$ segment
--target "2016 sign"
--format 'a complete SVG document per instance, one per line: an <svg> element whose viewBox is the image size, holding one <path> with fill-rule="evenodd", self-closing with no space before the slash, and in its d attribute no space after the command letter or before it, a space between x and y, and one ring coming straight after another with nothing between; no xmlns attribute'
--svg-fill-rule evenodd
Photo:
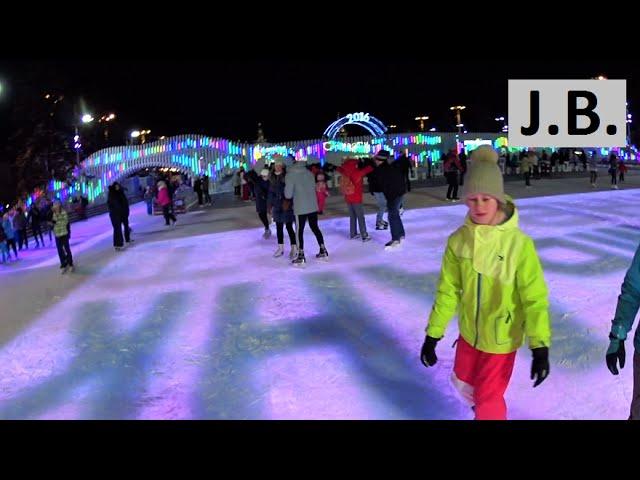
<svg viewBox="0 0 640 480"><path fill-rule="evenodd" d="M513 147L622 147L627 145L626 130L626 80L509 80L509 145Z"/></svg>
<svg viewBox="0 0 640 480"><path fill-rule="evenodd" d="M358 113L349 114L348 113L347 118L349 122L369 122L370 118L369 113L360 112Z"/></svg>

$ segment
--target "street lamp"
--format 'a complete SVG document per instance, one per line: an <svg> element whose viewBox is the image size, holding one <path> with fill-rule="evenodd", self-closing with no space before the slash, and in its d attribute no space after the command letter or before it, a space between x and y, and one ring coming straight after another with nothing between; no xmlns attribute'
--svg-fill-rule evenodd
<svg viewBox="0 0 640 480"><path fill-rule="evenodd" d="M415 121L419 121L420 123L420 130L423 131L424 131L425 126L424 121L429 119L429 116L419 116L414 118Z"/></svg>
<svg viewBox="0 0 640 480"><path fill-rule="evenodd" d="M140 138L141 140L140 144L144 144L146 141L146 135L150 134L152 132L149 130L143 130L137 131L139 130L135 130L130 133L131 138L133 139Z"/></svg>
<svg viewBox="0 0 640 480"><path fill-rule="evenodd" d="M102 115L98 121L100 123L105 123L104 134L105 143L108 144L109 136L109 125L108 127L109 122L115 120L116 116L114 113L110 113L108 114Z"/></svg>
<svg viewBox="0 0 640 480"><path fill-rule="evenodd" d="M461 132L461 128L464 126L461 121L461 111L467 108L466 107L466 106L461 105L451 106L449 110L454 111L456 112L456 118L458 130L458 134L462 133Z"/></svg>
<svg viewBox="0 0 640 480"><path fill-rule="evenodd" d="M78 124L76 122L75 129L74 144L74 148L76 152L76 165L80 165L80 150L82 146L80 139ZM89 114L84 114L81 118L82 124L87 124L93 121L95 119Z"/></svg>

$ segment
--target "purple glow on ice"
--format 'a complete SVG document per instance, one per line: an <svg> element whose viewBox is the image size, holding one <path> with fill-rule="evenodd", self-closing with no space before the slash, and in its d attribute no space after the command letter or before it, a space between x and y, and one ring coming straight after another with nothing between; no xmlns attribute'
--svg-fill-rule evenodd
<svg viewBox="0 0 640 480"><path fill-rule="evenodd" d="M35 270L70 285L65 294L48 302L0 348L0 418L258 418L341 418L348 419L471 418L471 413L449 386L457 328L455 319L438 348L439 365L426 371L419 363L418 354L435 289L446 238L463 220L466 207L460 205L407 211L403 217L408 236L400 251L387 254L382 248L389 234L370 229L374 240L366 244L348 239L348 218L322 220L320 224L331 256L329 263L315 261L316 243L310 232L306 233L308 267L294 270L286 257L272 259L276 240L263 240L255 218L238 220L239 230L201 235L184 226L169 233L155 232L140 236L132 250L82 263L84 259L111 242L104 217L73 225L74 255L85 269L72 278L59 278L53 248L25 254L25 260L1 270L0 281L12 280L19 270ZM525 347L519 353L507 398L511 418L567 419L578 418L626 418L631 392L631 368L625 368L617 378L610 375L604 364L607 335L622 280L640 238L640 223L632 213L640 197L640 190L617 191L618 205L612 210L608 192L520 200L522 229L536 240L549 288L554 331L550 378L534 391L529 380L530 354ZM162 223L160 217L146 218L143 204L133 207L134 230ZM6 307L5 313L15 320L29 296L24 294ZM375 217L367 215L367 224L373 226Z"/></svg>

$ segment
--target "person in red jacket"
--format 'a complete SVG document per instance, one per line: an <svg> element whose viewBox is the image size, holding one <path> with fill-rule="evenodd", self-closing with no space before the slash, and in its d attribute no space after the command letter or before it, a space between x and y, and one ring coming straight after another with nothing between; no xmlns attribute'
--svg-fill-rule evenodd
<svg viewBox="0 0 640 480"><path fill-rule="evenodd" d="M315 174L316 182L316 195L318 203L318 214L321 215L323 214L326 199L329 195L329 191L327 186L326 179L324 172L321 170Z"/></svg>
<svg viewBox="0 0 640 480"><path fill-rule="evenodd" d="M624 182L624 176L628 169L622 160L618 163L619 178L619 182Z"/></svg>
<svg viewBox="0 0 640 480"><path fill-rule="evenodd" d="M338 172L342 175L340 182L340 188L345 198L349 210L350 218L350 238L352 239L361 237L363 242L372 240L367 231L362 203L363 201L363 177L373 171L371 164L359 169L358 160L354 158L348 158L342 166L337 167ZM360 232L359 236L356 221L359 224Z"/></svg>
<svg viewBox="0 0 640 480"><path fill-rule="evenodd" d="M455 202L459 201L458 195L459 175L464 170L455 149L452 149L444 161L443 168L448 187L446 198L451 202Z"/></svg>
<svg viewBox="0 0 640 480"><path fill-rule="evenodd" d="M166 227L170 225L170 220L172 221L174 226L176 224L177 220L171 211L171 206L172 202L169 193L167 185L164 180L160 180L157 184L158 188L157 198L158 204L162 207L163 215L166 223Z"/></svg>

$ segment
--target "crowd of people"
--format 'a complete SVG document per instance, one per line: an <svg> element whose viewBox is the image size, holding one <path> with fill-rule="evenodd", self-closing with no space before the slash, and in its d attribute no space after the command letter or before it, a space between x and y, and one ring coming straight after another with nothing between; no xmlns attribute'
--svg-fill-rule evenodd
<svg viewBox="0 0 640 480"><path fill-rule="evenodd" d="M464 224L449 236L443 257L440 275L419 358L426 368L438 363L436 349L453 317L458 316L459 329L451 382L473 410L476 419L507 419L507 407L504 396L512 375L517 351L527 338L532 357L530 375L534 388L540 385L550 374L549 350L552 336L547 288L542 267L533 240L519 229L516 203L504 191L504 172L498 152L488 146L481 146L472 152L469 164L465 152L458 154L454 149L443 156L443 169L448 185L446 200L458 202L458 187L463 186L463 199L468 209ZM410 189L411 163L404 154L394 160L389 151L381 150L371 157L344 158L339 165L328 162L322 166L316 159L275 156L270 163L237 174L236 195L246 201L254 198L257 215L264 227L263 239L271 238L270 216L276 226L277 248L272 256L279 258L285 255L284 231L286 227L290 246L289 259L295 267L305 265L304 230L308 222L318 245L317 260L327 260L329 255L319 223L329 191L328 184L337 171L340 176L339 189L349 212L349 238L370 241L363 209L364 178L376 203L376 230L390 230L391 239L385 246L386 251L398 248L406 235L401 216L404 196ZM55 237L62 273L74 270L74 264L69 242L71 233L69 215L59 201L51 202L44 196L27 208L21 203L3 214L0 242L3 262L18 259L18 252L29 248L27 228L31 229L37 248L45 245L45 236ZM640 308L640 250L639 246L623 283L609 337L609 345L605 358L607 368L616 376L626 363L625 342ZM129 224L129 201L123 186L116 182L109 187L107 203L113 231L113 243L117 252L133 241ZM151 215L154 201L161 207L166 226L175 225L174 196L181 183L177 177L163 177L145 190L144 197ZM640 328L635 333L634 384L629 419L640 419ZM528 187L540 164L535 150L522 151L519 168ZM627 167L612 153L607 161L613 189L623 179ZM193 182L199 204L212 203L205 180L199 177ZM583 159L590 172L590 184L595 187L599 160L595 152Z"/></svg>
<svg viewBox="0 0 640 480"><path fill-rule="evenodd" d="M264 228L263 239L271 238L270 216L276 224L277 246L274 257L284 256L284 232L285 226L289 237L290 249L289 257L294 265L303 265L307 262L304 250L304 232L307 222L320 248L316 258L325 260L329 256L318 222L320 216L324 214L326 199L330 194L328 185L337 171L340 175L339 188L347 207L350 219L349 238L369 242L371 238L366 226L363 204L364 178L367 178L369 192L377 201L376 230L391 230L391 238L385 246L387 250L397 249L406 236L401 218L404 194L410 190L411 162L404 155L394 161L388 151L382 150L372 157L347 157L338 165L328 162L321 166L318 159L275 156L270 164L260 164L259 168L246 171L242 167L234 175L234 194L242 201L255 201L256 212ZM386 212L389 221L383 220Z"/></svg>
<svg viewBox="0 0 640 480"><path fill-rule="evenodd" d="M46 195L42 195L27 208L25 200L19 200L12 207L0 212L0 259L2 264L15 262L20 259L19 252L30 249L29 236L32 236L36 248L45 247L45 236L49 237L49 246L55 242L59 257L61 270L63 274L74 270L73 259L69 242L71 233L71 219L70 212L75 212L78 220L86 220L88 201L86 196L78 194L69 201L66 208L59 200L51 201ZM108 189L107 200L108 213L113 230L113 245L116 251L121 251L135 241L131 236L132 230L129 224L129 198L125 187L118 182L114 182ZM167 226L177 224L175 213L176 193L181 187L180 175L163 176L152 186L147 186L141 193L147 207L147 214L153 215L154 202L160 207ZM193 189L198 196L199 204L213 204L209 191L209 177L203 174L194 181Z"/></svg>
<svg viewBox="0 0 640 480"><path fill-rule="evenodd" d="M35 249L45 247L45 235L49 240L49 246L53 243L54 237L60 260L60 267L63 274L74 269L72 256L69 245L69 240L71 233L69 215L58 200L52 202L47 196L42 196L27 208L25 202L21 201L2 214L2 221L0 231L0 249L2 263L14 262L20 259L18 252L29 249L29 229L35 243Z"/></svg>
<svg viewBox="0 0 640 480"><path fill-rule="evenodd" d="M377 207L375 230L391 229L391 240L384 246L388 251L398 247L404 239L405 231L401 220L404 195L411 190L412 162L403 154L394 160L387 151L382 150L370 158L359 156L343 158L339 166L329 162L321 167L320 162L312 158L304 160L306 169L311 173L312 180L304 183L305 189L297 191L298 202L302 201L304 206L297 209L296 215L283 208L282 203L286 206L294 199L287 198L280 192L289 177L297 179L301 176L294 158L274 157L274 162L257 170L241 167L233 176L234 193L239 200L246 202L255 202L257 214L264 228L263 238L267 239L271 237L270 217L283 220L275 222L278 235L278 244L275 257L281 256L284 249L283 228L287 227L291 240L291 260L304 254L296 253L301 239L295 240L295 232L299 230L303 232L307 222L320 244L322 239L317 226L317 216L324 213L326 200L330 193L328 184L335 170L340 174L338 188L344 198L350 218L349 237L367 242L371 240L366 224L363 204L364 182L366 177L369 192L375 199ZM532 149L525 149L512 155L504 148L498 155L497 164L502 175L510 173L522 175L526 187L530 188L532 179L540 179L543 173L551 174L557 170L557 166L566 163L573 165L583 162L584 170L589 169L591 187L596 187L598 166L602 161L595 151L582 152L579 160L575 152L566 150L554 151L550 157L544 149L540 154ZM442 170L447 186L445 201L459 202L458 189L463 186L468 167L466 151L451 150L441 153ZM617 188L618 181L624 181L625 165L612 152L609 159L612 188ZM294 175L287 177L287 170L293 170Z"/></svg>
<svg viewBox="0 0 640 480"><path fill-rule="evenodd" d="M258 170L240 168L233 176L234 194L244 202L254 201L257 214L264 228L263 238L271 238L271 222L276 224L277 246L274 257L284 256L284 231L286 227L290 245L289 257L295 266L306 263L304 251L304 232L307 222L316 239L320 248L317 258L328 258L328 253L318 223L318 217L324 214L326 199L330 194L329 183L335 170L340 174L339 188L349 212L349 238L367 242L371 240L365 220L363 199L366 177L369 192L374 198L377 206L375 230L390 230L391 237L385 246L386 251L398 248L406 236L402 219L404 195L411 190L412 163L404 154L394 160L386 150L382 150L372 157L355 156L343 159L339 166L329 162L322 166L319 161L312 159L297 161L293 156L285 157L275 156L272 163ZM65 223L70 236L69 218L54 219L54 203L43 197L28 208L22 201L3 214L0 232L0 248L2 263L18 260L20 251L29 248L29 229L37 248L45 245L44 235L48 235L51 244L56 222ZM552 174L558 165L571 164L575 170L580 162L590 173L589 184L595 188L598 176L598 166L604 162L595 151L581 151L581 155L570 149L555 151L549 156L544 149L541 154L531 149L511 154L504 148L499 155L497 163L502 174L519 172L523 177L526 187L531 187L531 178L539 178L542 173ZM166 226L176 225L176 192L181 186L180 175L164 175L144 190L143 195L149 216L154 214L154 206L160 207ZM119 252L132 242L129 220L129 201L122 185L115 183L109 187L107 203L113 231L113 247ZM466 152L453 150L441 153L442 169L447 184L446 201L459 202L458 189L463 186L468 167ZM199 206L212 204L208 175L195 177L192 184ZM617 189L619 182L623 182L628 167L612 152L608 160L612 188ZM59 226L55 235L63 274L72 266L71 253ZM72 202L79 219L86 218L87 198L79 195Z"/></svg>
<svg viewBox="0 0 640 480"><path fill-rule="evenodd" d="M505 149L499 154L498 165L503 175L522 175L526 188L531 188L531 178L538 180L544 175L552 177L554 173L560 172L563 165L569 165L573 172L579 171L579 164L582 163L582 171L590 173L590 184L593 189L597 187L598 166L605 162L609 167L608 172L611 177L611 188L618 189L619 182L624 182L624 176L628 169L622 159L612 152L607 159L600 158L597 150L579 150L579 157L574 150L570 152L566 149L555 151L550 155L544 150L540 153L533 149L524 149L518 153L510 153ZM459 154L453 149L441 155L444 175L448 186L446 200L452 202L458 202L458 188L463 185L465 172L467 171L467 157L464 150Z"/></svg>

